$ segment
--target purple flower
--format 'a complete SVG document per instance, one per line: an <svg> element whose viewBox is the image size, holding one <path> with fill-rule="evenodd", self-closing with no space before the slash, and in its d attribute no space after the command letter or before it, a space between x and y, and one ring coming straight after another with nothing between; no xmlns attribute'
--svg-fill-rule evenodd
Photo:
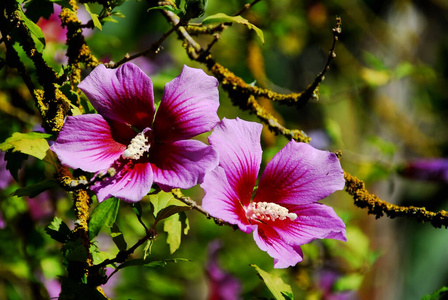
<svg viewBox="0 0 448 300"><path fill-rule="evenodd" d="M402 172L403 175L410 178L420 180L448 183L448 159L444 158L432 158L427 159L417 159L407 163Z"/></svg>
<svg viewBox="0 0 448 300"><path fill-rule="evenodd" d="M103 174L112 167L114 172L109 178L97 182L91 189L97 193L97 197L100 202L112 196L131 202L138 201L149 192L153 183L157 184L165 191L175 188L187 189L201 182L205 173L215 168L218 163L217 153L212 147L191 138L212 129L219 121L217 110L219 103L218 98L217 79L207 75L201 70L185 66L178 77L166 84L163 96L156 114L155 110L152 81L137 66L127 63L116 69L106 69L104 65L100 65L92 71L90 75L79 84L79 88L85 93L99 114L90 114L67 117L65 124L51 149L56 153L63 164L72 168L79 168L85 171Z"/></svg>
<svg viewBox="0 0 448 300"><path fill-rule="evenodd" d="M210 286L209 300L235 300L241 298L240 296L242 287L240 281L229 273L223 271L218 262L218 253L221 248L221 243L217 240L213 240L209 245L209 260L206 269L209 280Z"/></svg>
<svg viewBox="0 0 448 300"><path fill-rule="evenodd" d="M316 202L343 188L345 183L342 169L336 156L329 152L315 149L307 144L291 141L268 163L260 179L258 188L252 201L251 200L262 158L260 139L262 125L244 121L240 119L232 120L223 119L215 128L209 140L219 153L220 161L217 168L205 176L202 186L205 192L202 207L213 216L236 225L245 233L253 232L255 241L259 248L274 258L274 268L283 268L293 266L302 260L302 253L299 246L318 238L331 238L346 241L345 223L335 214L332 208Z"/></svg>

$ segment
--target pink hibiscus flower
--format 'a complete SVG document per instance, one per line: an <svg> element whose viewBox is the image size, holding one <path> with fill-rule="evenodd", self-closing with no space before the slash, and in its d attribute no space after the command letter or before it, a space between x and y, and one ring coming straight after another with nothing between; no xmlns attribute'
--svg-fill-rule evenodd
<svg viewBox="0 0 448 300"><path fill-rule="evenodd" d="M149 192L153 183L157 184L165 191L175 188L187 189L201 182L205 173L215 168L218 163L217 154L213 148L199 141L189 139L210 130L219 122L217 111L219 104L216 78L207 75L201 70L185 66L178 77L166 84L163 96L156 114L155 110L152 81L137 66L127 63L116 69L108 69L103 65L99 65L79 85L99 114L88 114L68 117L57 139L51 148L56 153L63 164L74 169L79 168L85 171L103 174L112 167L115 171L111 177L98 182L92 188L100 202L112 196L131 202L138 201Z"/></svg>
<svg viewBox="0 0 448 300"><path fill-rule="evenodd" d="M299 246L318 238L331 238L346 241L345 225L332 208L317 202L337 190L343 189L345 184L343 172L336 156L330 152L318 150L307 144L291 141L268 163L260 179L258 188L253 199L252 198L262 158L260 139L262 124L244 121L240 119L232 120L223 119L215 128L209 139L210 143L219 153L220 161L218 167L206 175L201 186L205 190L202 207L214 217L220 218L229 223L238 225L239 229L246 233L253 232L254 239L259 248L274 258L274 268L283 268L293 266L302 260L302 253Z"/></svg>

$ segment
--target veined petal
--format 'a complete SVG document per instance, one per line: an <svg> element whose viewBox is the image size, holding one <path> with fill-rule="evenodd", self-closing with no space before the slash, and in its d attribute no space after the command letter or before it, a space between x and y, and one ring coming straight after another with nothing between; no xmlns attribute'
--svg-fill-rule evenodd
<svg viewBox="0 0 448 300"><path fill-rule="evenodd" d="M136 66L130 63L126 63L116 69L108 69L103 65L97 66L78 86L86 95L94 107L103 117L131 125L141 130L152 125L155 109L154 104L153 87L152 82L149 77L145 74Z"/></svg>
<svg viewBox="0 0 448 300"><path fill-rule="evenodd" d="M216 149L219 154L219 163L226 173L227 179L231 187L237 195L244 207L249 204L256 181L260 166L262 157L262 153L260 141L260 137L262 129L262 125L257 123L244 121L238 118L235 120L230 120L224 118L214 129L209 139L210 144Z"/></svg>
<svg viewBox="0 0 448 300"><path fill-rule="evenodd" d="M254 201L265 202L271 202L296 205L316 202L328 196L338 190L342 190L345 185L344 174L336 155L327 151L318 150L307 144L291 141L279 152L275 156L267 165L260 179L258 190Z"/></svg>
<svg viewBox="0 0 448 300"><path fill-rule="evenodd" d="M173 188L187 189L202 182L205 174L215 168L218 164L218 155L212 147L196 140L187 140L183 141L178 141L171 143L157 143L153 144L149 155L154 175L154 182L158 184L164 191L168 191Z"/></svg>
<svg viewBox="0 0 448 300"><path fill-rule="evenodd" d="M214 77L205 74L203 70L188 67L184 66L180 75L176 78L165 85L164 93L154 121L154 127L156 139L163 142L188 139L197 135L211 130L219 121L217 110L219 105L218 82Z"/></svg>
<svg viewBox="0 0 448 300"><path fill-rule="evenodd" d="M290 212L296 213L297 217L294 221L286 220L277 222L271 226L286 243L293 245L301 245L306 244L315 239L331 238L346 241L346 227L344 223L337 215L332 208L320 203L310 203L312 204L292 206L291 205Z"/></svg>
<svg viewBox="0 0 448 300"><path fill-rule="evenodd" d="M84 114L86 115L71 116L67 117L66 121L57 139L50 148L57 154L62 164L74 169L80 168L85 171L91 172L95 172L109 168L121 155L127 146L119 143L113 139L109 125L101 115L95 114Z"/></svg>
<svg viewBox="0 0 448 300"><path fill-rule="evenodd" d="M113 176L104 180L100 181L90 188L96 193L98 201L100 202L112 196L116 197L128 202L138 202L149 192L153 183L153 174L150 163L146 162L136 162L132 160L121 159L113 166L116 170L116 174Z"/></svg>
<svg viewBox="0 0 448 300"><path fill-rule="evenodd" d="M235 191L230 186L227 180L225 172L222 167L219 166L212 171L207 173L204 178L204 181L201 185L205 193L202 202L202 208L215 218L219 218L229 223L238 225L240 230L246 233L249 233L253 230L254 226L250 225L247 219L245 211Z"/></svg>
<svg viewBox="0 0 448 300"><path fill-rule="evenodd" d="M277 233L272 227L268 226L258 226L253 235L255 241L258 247L262 250L267 252L270 256L274 258L274 268L286 268L290 266L295 266L297 263L302 261L302 252L299 246L295 245L291 245L285 242Z"/></svg>

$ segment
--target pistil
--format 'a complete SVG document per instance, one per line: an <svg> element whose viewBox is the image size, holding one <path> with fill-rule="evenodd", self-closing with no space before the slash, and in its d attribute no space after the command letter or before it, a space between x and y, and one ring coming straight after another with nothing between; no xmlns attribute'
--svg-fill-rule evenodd
<svg viewBox="0 0 448 300"><path fill-rule="evenodd" d="M288 218L289 220L293 221L297 218L297 214L288 212L288 209L282 206L275 203L267 202L252 202L246 209L246 216L250 219L261 221L274 221L278 219L282 221Z"/></svg>

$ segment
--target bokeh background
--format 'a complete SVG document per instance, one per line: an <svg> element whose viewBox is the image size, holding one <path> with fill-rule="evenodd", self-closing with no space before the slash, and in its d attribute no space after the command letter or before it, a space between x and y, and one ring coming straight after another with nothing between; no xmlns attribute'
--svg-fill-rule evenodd
<svg viewBox="0 0 448 300"><path fill-rule="evenodd" d="M448 207L448 33L448 3L444 0L419 1L399 0L392 1L354 0L329 1L262 0L242 15L264 32L265 44L245 26L235 24L226 28L211 51L217 61L247 81L283 93L303 91L324 67L333 38L332 31L337 16L342 17L342 34L335 50L337 55L320 88L320 97L299 110L271 103L268 99L261 99L262 105L272 111L287 127L304 130L312 139L311 144L320 149L342 150L342 168L366 182L369 191L393 204L423 206L434 212ZM191 261L168 264L162 268L129 267L118 272L104 289L107 296L118 299L209 299L219 283L216 268L227 276L225 282L235 282L232 291L241 299L268 299L272 296L251 265L255 264L264 270L280 276L292 287L296 299L420 299L448 284L448 236L445 228L439 229L407 217L397 219L375 218L353 204L353 199L342 190L322 201L334 208L347 224L348 243L329 240L319 241L303 246L304 260L295 267L284 270L274 270L272 258L257 248L251 236L225 226L220 227L195 211L187 212L190 229L183 237L180 249L170 255L162 225L150 251L154 258L185 258ZM44 228L56 214L73 228L73 213L70 197L61 190L51 190L33 198L9 196L15 189L53 177L51 167L31 158L24 157L22 169L15 180L6 172L3 158L0 163L0 211L2 219L0 233L0 299L39 299L42 288L48 291L43 297L56 297L60 288L58 276L64 275L59 245L45 234ZM147 11L147 2L129 0L117 9L126 17L103 24L103 28L83 31L94 54L104 62L120 60L127 53L133 54L149 48L170 26L157 10ZM40 119L29 92L15 70L4 65L4 47L0 43L0 142L17 132L39 130ZM161 52L133 60L154 80L156 99L161 99L164 85L179 74L183 64L204 69L199 63L190 60L174 33L164 43ZM48 20L41 19L38 23L47 38L45 57L58 72L66 63L64 34L55 15ZM117 222L130 246L145 234L129 205L122 202ZM219 116L257 121L255 116L233 107L226 93L221 90ZM265 130L263 134L264 164L288 142L284 137L274 135ZM231 15L240 10L246 1L209 1L204 17L221 12ZM105 231L96 241L99 249L97 261L115 256L118 251ZM145 222L153 222L149 200L142 201ZM200 203L202 190L198 187L184 193ZM416 165L416 159L437 159L432 165ZM79 18L87 23L89 15L80 4ZM206 46L213 37L200 35L196 40ZM99 6L89 4L90 10L98 12ZM23 59L32 72L32 62ZM142 256L142 248L133 257ZM201 18L191 21L200 23ZM197 138L206 140L206 135Z"/></svg>

